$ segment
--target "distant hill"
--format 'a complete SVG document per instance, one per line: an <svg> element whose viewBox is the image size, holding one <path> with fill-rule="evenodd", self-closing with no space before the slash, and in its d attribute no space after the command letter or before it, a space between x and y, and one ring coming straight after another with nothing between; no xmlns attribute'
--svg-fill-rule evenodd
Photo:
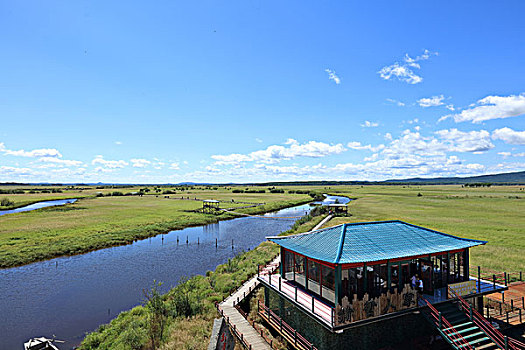
<svg viewBox="0 0 525 350"><path fill-rule="evenodd" d="M503 173L497 174L476 176L464 177L451 177L421 178L395 179L380 181L309 181L287 182L254 183L250 185L278 186L289 185L307 185L324 186L347 185L366 185L383 184L387 185L404 184L462 184L481 183L499 185L525 185L525 171L519 172Z"/></svg>
<svg viewBox="0 0 525 350"><path fill-rule="evenodd" d="M411 183L434 184L456 184L479 183L506 184L525 184L525 170L520 172L502 173L498 174L464 177L454 177L432 178L413 178L398 180L387 180L386 183Z"/></svg>
<svg viewBox="0 0 525 350"><path fill-rule="evenodd" d="M465 177L448 177L426 178L393 179L381 181L307 181L277 182L255 183L205 183L183 182L176 184L164 183L166 184L127 184L105 183L89 183L85 184L73 183L62 184L44 183L35 183L31 184L23 183L0 183L0 186L30 185L37 186L65 185L104 186L132 186L136 185L147 186L159 185L170 186L209 186L213 185L232 186L238 185L249 186L298 186L303 185L324 186L347 185L372 185L383 184L387 185L406 184L420 184L424 185L437 184L467 184L478 183L498 185L525 185L525 170L518 172L502 173L496 174Z"/></svg>

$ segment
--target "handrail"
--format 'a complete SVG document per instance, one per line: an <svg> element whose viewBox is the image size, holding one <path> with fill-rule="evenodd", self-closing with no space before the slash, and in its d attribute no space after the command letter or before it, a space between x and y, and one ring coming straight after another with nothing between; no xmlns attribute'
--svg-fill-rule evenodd
<svg viewBox="0 0 525 350"><path fill-rule="evenodd" d="M441 315L435 307L433 307L429 301L424 298L421 298L424 300L431 311L431 316L435 319L435 323L443 334L449 338L456 346L458 342L463 349L470 349L475 350L463 337L449 322L446 318ZM439 328L440 320L443 326L444 325L447 330Z"/></svg>
<svg viewBox="0 0 525 350"><path fill-rule="evenodd" d="M459 300L462 310L470 316L470 312L472 312L472 321L488 336L502 349L525 350L525 344L516 340L512 338L505 337L500 331L493 327L491 323L489 322L463 298L458 294L457 295L456 291L449 287L448 290L450 294Z"/></svg>
<svg viewBox="0 0 525 350"><path fill-rule="evenodd" d="M251 350L252 346L244 337L243 333L240 332L234 324L230 323L229 318L224 316L224 313L218 302L215 303L218 312L223 318L226 322L231 330L232 330L234 334L241 342L246 348Z"/></svg>
<svg viewBox="0 0 525 350"><path fill-rule="evenodd" d="M318 350L313 344L306 339L300 334L292 327L284 321L283 321L281 317L276 314L259 300L258 299L259 314L265 318L267 317L268 322L280 327L280 331L292 338L296 346L299 345L305 349ZM269 315L269 317L266 316Z"/></svg>

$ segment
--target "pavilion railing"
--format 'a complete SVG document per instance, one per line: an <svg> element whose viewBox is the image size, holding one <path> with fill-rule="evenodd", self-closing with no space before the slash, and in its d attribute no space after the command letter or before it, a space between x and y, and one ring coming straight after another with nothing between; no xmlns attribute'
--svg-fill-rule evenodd
<svg viewBox="0 0 525 350"><path fill-rule="evenodd" d="M525 344L514 339L506 337L498 330L487 320L470 304L463 298L458 294L452 288L448 288L449 294L459 301L459 305L461 310L469 317L471 321L475 323L488 337L502 349L509 350L525 350Z"/></svg>
<svg viewBox="0 0 525 350"><path fill-rule="evenodd" d="M480 266L474 266L470 265L470 269L471 273L476 273L477 278L489 281L493 281L496 283L506 286L512 282L519 281L523 281L524 275L523 271L502 272L498 272L487 268L483 268L483 272Z"/></svg>

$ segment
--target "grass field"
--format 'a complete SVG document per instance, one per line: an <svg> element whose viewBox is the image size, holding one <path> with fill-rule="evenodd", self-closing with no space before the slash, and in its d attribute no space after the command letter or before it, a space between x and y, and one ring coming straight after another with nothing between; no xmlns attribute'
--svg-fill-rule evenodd
<svg viewBox="0 0 525 350"><path fill-rule="evenodd" d="M120 245L176 229L215 222L220 219L234 218L233 214L223 214L218 216L193 212L202 207L201 201L175 199L181 196L185 198L216 199L230 202L221 203L221 207L235 207L239 201L249 202L266 203L262 206L239 210L246 213L258 213L270 211L302 203L310 199L308 195L259 193L255 194L237 194L223 188L218 190L196 189L169 195L169 200L162 195L94 197L99 190L67 191L66 193L6 195L17 203L59 198L86 197L73 204L64 206L41 209L34 211L0 216L0 268L6 268L64 255L78 254L115 245ZM132 188L125 191L132 192L138 189ZM114 191L110 189L105 193Z"/></svg>
<svg viewBox="0 0 525 350"><path fill-rule="evenodd" d="M347 218L337 218L328 223L329 226L346 222L356 222L397 219L462 237L486 240L489 244L471 249L471 265L480 265L485 268L497 271L525 271L525 191L523 186L498 186L487 188L464 188L456 186L351 186L349 187L332 187L329 192L335 194L347 195L358 199L350 203L350 212L354 215Z"/></svg>
<svg viewBox="0 0 525 350"><path fill-rule="evenodd" d="M502 271L525 270L525 224L523 192L519 187L505 187L466 189L459 186L424 186L420 187L386 186L310 188L316 191L350 196L357 199L350 204L351 217L339 217L333 219L326 225L330 226L346 222L355 222L398 219L463 237L489 240L488 244L471 250L472 264L480 264L484 267ZM206 300L203 305L208 305L191 317L173 317L164 340L164 349L184 348L189 349L206 349L211 330L212 320L217 314L207 300L222 300L219 292L238 285L254 271L249 269L266 257L268 261L277 251L276 246L266 242L255 249L236 258L239 262L235 269L229 270L224 265L206 276L199 276L192 282L197 300ZM147 314L143 307L139 307L123 314L113 321L87 337L81 348L90 349L127 347L131 339L142 339L142 346L146 345ZM294 232L304 232L310 230L322 217L317 217L300 227ZM172 302L173 292L165 297L168 304Z"/></svg>

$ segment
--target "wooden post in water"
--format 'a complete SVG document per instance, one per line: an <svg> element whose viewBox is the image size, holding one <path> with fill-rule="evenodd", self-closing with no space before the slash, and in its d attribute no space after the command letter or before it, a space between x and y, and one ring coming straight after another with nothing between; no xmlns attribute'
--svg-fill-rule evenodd
<svg viewBox="0 0 525 350"><path fill-rule="evenodd" d="M232 251L234 248L234 241L232 238Z"/></svg>
<svg viewBox="0 0 525 350"><path fill-rule="evenodd" d="M200 238L198 236L198 245L200 245Z"/></svg>
<svg viewBox="0 0 525 350"><path fill-rule="evenodd" d="M216 237L216 249L218 246L218 239Z"/></svg>
<svg viewBox="0 0 525 350"><path fill-rule="evenodd" d="M188 246L189 242L188 236L187 235L186 243Z"/></svg>
<svg viewBox="0 0 525 350"><path fill-rule="evenodd" d="M177 246L179 243L179 236L177 236Z"/></svg>

